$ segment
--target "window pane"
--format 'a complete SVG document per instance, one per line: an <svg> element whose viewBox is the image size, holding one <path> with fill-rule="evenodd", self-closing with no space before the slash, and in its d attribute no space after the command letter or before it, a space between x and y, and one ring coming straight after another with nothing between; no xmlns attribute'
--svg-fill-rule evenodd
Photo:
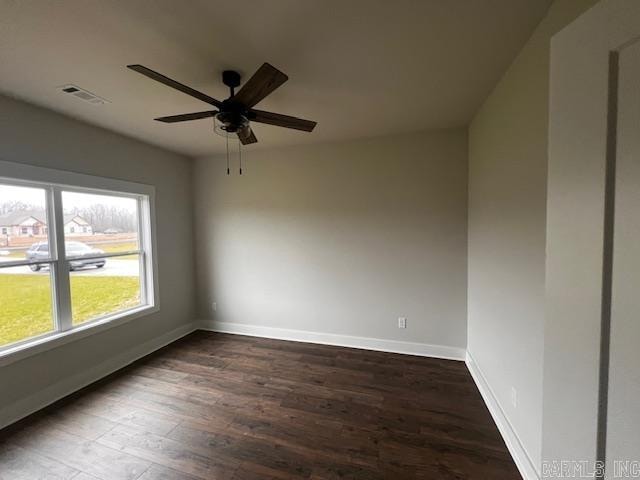
<svg viewBox="0 0 640 480"><path fill-rule="evenodd" d="M113 253L134 250L138 250L138 203L135 198L112 195L93 194L64 191L62 195L64 215L65 244L67 257L94 256L101 253Z"/></svg>
<svg viewBox="0 0 640 480"><path fill-rule="evenodd" d="M0 346L25 340L54 330L51 275L48 269L35 273L30 270L28 266L0 268Z"/></svg>
<svg viewBox="0 0 640 480"><path fill-rule="evenodd" d="M77 259L69 263L73 270L70 274L72 313L74 324L78 324L119 312L141 305L140 260L138 255L129 255L124 257L89 259Z"/></svg>
<svg viewBox="0 0 640 480"><path fill-rule="evenodd" d="M35 249L42 243L46 244L48 239L46 193L45 189L9 185L0 183L0 262L23 260L36 258L46 260L50 258L48 250L36 253Z"/></svg>

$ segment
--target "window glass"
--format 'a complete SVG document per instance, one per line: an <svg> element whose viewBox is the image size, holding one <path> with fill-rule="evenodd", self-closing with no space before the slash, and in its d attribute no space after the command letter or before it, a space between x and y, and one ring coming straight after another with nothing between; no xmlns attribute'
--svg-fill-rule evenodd
<svg viewBox="0 0 640 480"><path fill-rule="evenodd" d="M38 248L42 242L47 243L47 195L45 189L9 185L0 183L0 226L2 234L0 238L0 346L21 341L53 331L55 327L53 315L52 284L51 275L48 270L49 263L33 264L37 259L46 262L51 260L48 251L38 252ZM10 261L13 266L6 266Z"/></svg>
<svg viewBox="0 0 640 480"><path fill-rule="evenodd" d="M72 270L70 279L71 293L71 305L74 324L79 324L136 307L141 304L141 292L140 255L132 255L103 258L81 259L70 262Z"/></svg>
<svg viewBox="0 0 640 480"><path fill-rule="evenodd" d="M146 193L118 193L102 190L89 190L80 185L72 187L20 179L0 180L0 352L14 344L48 334L69 331L79 325L98 320L108 321L133 308L154 306L154 285L146 283L153 278L150 244L150 196ZM121 187L149 193L150 188L120 182ZM54 232L64 242L59 244L53 236Z"/></svg>
<svg viewBox="0 0 640 480"><path fill-rule="evenodd" d="M0 346L21 341L53 331L55 326L53 317L52 298L52 283L49 271L32 272L25 266L0 268Z"/></svg>
<svg viewBox="0 0 640 480"><path fill-rule="evenodd" d="M139 224L138 199L125 196L63 191L62 195L64 216L65 243L68 257L78 254L77 247L69 247L74 242L79 242L98 251L94 253L109 253L138 250L139 237L138 232ZM89 255L86 251L80 253Z"/></svg>

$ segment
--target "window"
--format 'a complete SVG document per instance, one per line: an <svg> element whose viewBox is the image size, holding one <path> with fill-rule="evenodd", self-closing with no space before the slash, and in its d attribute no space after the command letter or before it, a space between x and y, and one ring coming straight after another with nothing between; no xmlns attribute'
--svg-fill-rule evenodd
<svg viewBox="0 0 640 480"><path fill-rule="evenodd" d="M140 306L142 288L140 280L142 269L140 263L145 254L139 243L140 207L138 198L82 192L62 191L63 210L77 222L82 220L91 224L97 232L118 228L122 233L116 236L107 236L97 233L88 237L81 237L82 242L74 240L75 227L69 228L69 234L65 234L65 250L71 272L70 278L72 317L74 324L91 321L112 311ZM87 238L94 239L89 246ZM91 271L97 272L92 276L87 275Z"/></svg>
<svg viewBox="0 0 640 480"><path fill-rule="evenodd" d="M7 235L8 233L8 228L4 227L2 229L2 233L3 235Z"/></svg>
<svg viewBox="0 0 640 480"><path fill-rule="evenodd" d="M153 188L147 186L34 167L30 167L38 180L0 177L0 225L18 224L35 219L41 227L29 237L5 237L0 244L0 336L0 355L10 350L21 349L101 325L131 318L158 307L152 256L152 214ZM52 172L64 182L48 184L38 179ZM85 227L64 229L69 222ZM0 162L0 174L6 166L9 162ZM94 188L95 184L108 188ZM112 235L106 231L118 231Z"/></svg>

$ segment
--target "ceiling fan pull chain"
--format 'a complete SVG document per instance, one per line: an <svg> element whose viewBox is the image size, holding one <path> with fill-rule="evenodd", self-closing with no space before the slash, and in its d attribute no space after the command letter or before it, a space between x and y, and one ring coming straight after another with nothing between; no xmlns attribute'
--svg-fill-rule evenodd
<svg viewBox="0 0 640 480"><path fill-rule="evenodd" d="M229 158L229 149L228 140L228 136L226 136L226 152L227 170L227 175L230 175Z"/></svg>
<svg viewBox="0 0 640 480"><path fill-rule="evenodd" d="M242 175L242 158L241 147L241 143L242 142L238 141L239 163L239 174Z"/></svg>

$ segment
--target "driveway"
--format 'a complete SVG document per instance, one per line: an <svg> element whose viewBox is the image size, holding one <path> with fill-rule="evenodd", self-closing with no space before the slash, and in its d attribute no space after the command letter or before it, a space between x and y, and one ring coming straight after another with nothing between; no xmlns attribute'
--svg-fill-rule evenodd
<svg viewBox="0 0 640 480"><path fill-rule="evenodd" d="M94 267L88 267L71 273L75 276L139 276L139 262L135 260L107 259L105 266L99 269ZM38 274L49 275L48 269L41 270L40 272L32 272L30 268L26 266L20 266L0 269L0 274L15 274L19 275L28 274ZM0 259L0 266L2 262Z"/></svg>

